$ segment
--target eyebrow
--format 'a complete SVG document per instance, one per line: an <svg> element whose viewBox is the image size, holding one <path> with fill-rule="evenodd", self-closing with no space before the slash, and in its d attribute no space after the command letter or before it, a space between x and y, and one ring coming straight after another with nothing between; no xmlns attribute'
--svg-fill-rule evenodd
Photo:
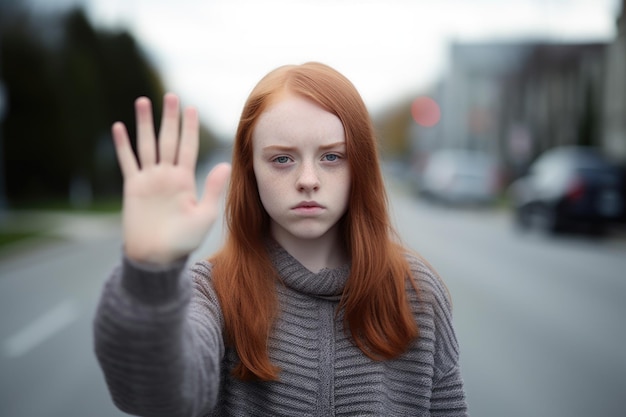
<svg viewBox="0 0 626 417"><path fill-rule="evenodd" d="M270 145L263 148L263 151L280 151L285 152L292 151L297 148L290 146L274 145ZM319 149L323 151L338 148L346 145L345 141L340 141L342 142L337 142L325 145L320 146Z"/></svg>

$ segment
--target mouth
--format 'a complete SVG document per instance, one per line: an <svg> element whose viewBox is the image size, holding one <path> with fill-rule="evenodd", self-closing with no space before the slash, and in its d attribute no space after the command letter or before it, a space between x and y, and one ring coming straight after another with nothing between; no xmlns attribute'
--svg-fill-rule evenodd
<svg viewBox="0 0 626 417"><path fill-rule="evenodd" d="M302 215L307 217L320 215L324 211L325 207L324 206L314 201L303 201L292 207L293 212L299 215Z"/></svg>
<svg viewBox="0 0 626 417"><path fill-rule="evenodd" d="M314 201L303 201L292 208L295 209L312 209L323 208L323 206Z"/></svg>

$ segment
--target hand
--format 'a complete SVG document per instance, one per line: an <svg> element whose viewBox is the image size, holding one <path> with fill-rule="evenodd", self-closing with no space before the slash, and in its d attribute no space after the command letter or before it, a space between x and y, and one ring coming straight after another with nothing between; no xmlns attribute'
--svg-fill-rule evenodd
<svg viewBox="0 0 626 417"><path fill-rule="evenodd" d="M186 108L183 115L182 128L179 132L179 101L176 95L166 94L164 98L163 113L157 148L150 100L144 97L137 99L135 103L137 126L137 145L139 164L134 155L125 126L120 121L113 125L112 132L118 159L124 180L123 219L124 251L129 258L141 262L165 264L189 254L200 245L217 217L220 197L224 190L230 173L230 165L225 163L219 164L208 174L202 199L198 202L195 181L195 171L199 142L199 124L197 111L193 108Z"/></svg>

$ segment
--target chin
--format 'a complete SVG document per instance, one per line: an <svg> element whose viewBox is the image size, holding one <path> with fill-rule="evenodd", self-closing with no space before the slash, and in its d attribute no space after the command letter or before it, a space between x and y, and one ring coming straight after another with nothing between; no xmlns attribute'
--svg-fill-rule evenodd
<svg viewBox="0 0 626 417"><path fill-rule="evenodd" d="M284 229L278 234L287 237L290 239L295 239L305 241L312 241L317 240L326 236L330 230L325 228L322 229L318 228L294 228L290 229Z"/></svg>
<svg viewBox="0 0 626 417"><path fill-rule="evenodd" d="M327 222L315 221L317 222L297 222L289 224L281 224L277 222L273 222L271 229L273 237L278 241L282 238L289 240L296 240L312 242L321 239L326 239L337 234L338 230L337 227L338 223L330 224Z"/></svg>
<svg viewBox="0 0 626 417"><path fill-rule="evenodd" d="M291 235L295 238L302 240L316 240L326 235L327 230L323 230L325 231L300 231L291 233Z"/></svg>

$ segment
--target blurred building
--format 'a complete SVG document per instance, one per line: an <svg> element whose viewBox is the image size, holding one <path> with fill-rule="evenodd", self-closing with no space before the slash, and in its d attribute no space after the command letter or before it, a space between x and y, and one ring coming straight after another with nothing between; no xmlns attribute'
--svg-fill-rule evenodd
<svg viewBox="0 0 626 417"><path fill-rule="evenodd" d="M497 43L454 43L450 46L448 71L436 88L428 93L439 103L441 110L441 118L439 123L432 127L423 127L413 123L410 144L414 162L417 166L413 167L417 175L421 175L432 153L441 148L456 148L478 150L494 155L503 154L501 133L503 116L506 111L506 88L512 75L517 73L532 52L533 45L521 43Z"/></svg>
<svg viewBox="0 0 626 417"><path fill-rule="evenodd" d="M626 0L622 0L621 12L617 20L617 38L607 47L606 60L606 66L604 112L602 121L604 129L602 145L609 153L622 161L626 161Z"/></svg>
<svg viewBox="0 0 626 417"><path fill-rule="evenodd" d="M494 153L499 153L500 142L499 123L505 110L506 87L510 77L520 69L532 50L532 45L520 43L499 43L465 44L454 43L450 50L451 56L450 69L443 86L441 99L442 113L446 115L442 119L441 132L443 140L442 145L446 147L456 147L485 150Z"/></svg>
<svg viewBox="0 0 626 417"><path fill-rule="evenodd" d="M429 153L438 148L456 148L482 150L497 157L508 169L510 178L518 177L538 154L555 146L573 144L597 146L626 163L626 20L623 0L618 25L618 37L611 43L559 43L536 41L471 43L455 43L450 46L449 70L432 94L441 106L441 122L432 128L413 126L411 146L416 160L425 161Z"/></svg>
<svg viewBox="0 0 626 417"><path fill-rule="evenodd" d="M514 169L513 175L519 174L534 157L548 149L558 146L572 144L602 146L602 126L605 61L606 44L590 43L588 44L532 44L522 65L516 71L511 73L502 85L502 116L498 121L499 157Z"/></svg>

